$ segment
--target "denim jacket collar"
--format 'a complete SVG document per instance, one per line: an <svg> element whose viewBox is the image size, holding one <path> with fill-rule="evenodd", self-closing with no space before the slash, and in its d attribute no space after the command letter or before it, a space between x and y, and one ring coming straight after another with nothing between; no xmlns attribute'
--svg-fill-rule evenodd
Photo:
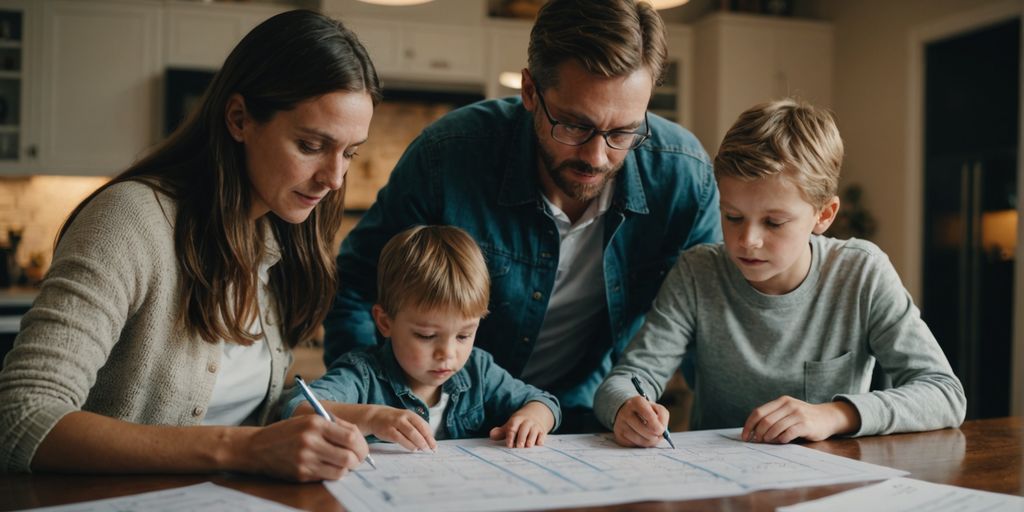
<svg viewBox="0 0 1024 512"><path fill-rule="evenodd" d="M407 383L406 377L404 372L398 363L393 351L391 339L387 338L377 349L376 357L386 379L397 396L419 399L411 390ZM459 394L469 389L471 384L464 368L458 371L442 385L442 391L452 396Z"/></svg>
<svg viewBox="0 0 1024 512"><path fill-rule="evenodd" d="M544 208L538 202L537 191L541 189L541 184L537 175L537 142L532 113L521 107L513 128L511 148L514 148L506 161L498 203L505 206L528 204L532 202L538 203L538 208ZM613 209L629 211L640 214L649 214L647 202L636 161L636 149L628 152L616 181L615 195L612 204ZM525 177L522 173L522 169L533 169Z"/></svg>

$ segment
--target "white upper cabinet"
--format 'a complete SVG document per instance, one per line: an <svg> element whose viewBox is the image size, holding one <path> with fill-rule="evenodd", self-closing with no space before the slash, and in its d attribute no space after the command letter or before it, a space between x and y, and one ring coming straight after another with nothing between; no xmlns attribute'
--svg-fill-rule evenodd
<svg viewBox="0 0 1024 512"><path fill-rule="evenodd" d="M532 23L524 21L516 21L496 20L489 22L486 28L486 48L485 95L489 98L497 98L520 95L520 89L512 85L521 75L521 70L527 67L528 59L527 54ZM503 83L502 74L507 74L508 79L513 81Z"/></svg>
<svg viewBox="0 0 1024 512"><path fill-rule="evenodd" d="M816 105L830 108L832 100L833 29L829 23L730 13L717 13L698 22L695 27L695 90L694 131L710 154L714 155L725 133L743 111L759 103L788 96L797 96Z"/></svg>
<svg viewBox="0 0 1024 512"><path fill-rule="evenodd" d="M165 5L164 15L166 32L165 39L165 55L167 67L190 68L215 70L219 69L230 52L245 35L258 24L272 16L286 10L282 7L270 6L239 5L187 2L170 2Z"/></svg>
<svg viewBox="0 0 1024 512"><path fill-rule="evenodd" d="M484 69L483 33L480 27L471 27L356 18L341 19L359 38L370 55L378 72L387 81L418 81L444 83L463 83L478 84L483 81Z"/></svg>
<svg viewBox="0 0 1024 512"><path fill-rule="evenodd" d="M52 0L43 3L41 114L37 172L60 174L114 174L124 169L158 139L161 81L163 69L160 47L160 3L141 1L107 1Z"/></svg>

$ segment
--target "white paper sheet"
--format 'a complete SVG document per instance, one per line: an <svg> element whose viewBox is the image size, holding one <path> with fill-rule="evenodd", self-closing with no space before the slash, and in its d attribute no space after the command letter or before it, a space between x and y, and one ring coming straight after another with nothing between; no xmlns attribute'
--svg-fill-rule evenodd
<svg viewBox="0 0 1024 512"><path fill-rule="evenodd" d="M926 510L930 512L1019 512L1024 510L1024 497L987 492L905 478L897 478L880 483L840 493L824 498L796 505L778 508L776 512L858 512L868 510L875 512L906 512Z"/></svg>
<svg viewBox="0 0 1024 512"><path fill-rule="evenodd" d="M159 512L180 512L201 510L205 512L254 512L258 511L279 512L296 512L296 509L221 486L208 482L201 484L116 498L84 502L67 505L32 509L32 512L121 512L136 511Z"/></svg>
<svg viewBox="0 0 1024 512"><path fill-rule="evenodd" d="M548 509L654 500L680 500L737 495L764 489L788 488L891 478L906 472L840 457L796 445L766 445L739 442L739 429L724 430L677 433L672 436L678 449L672 450L665 441L655 449L632 449L619 447L608 434L548 436L545 446L527 449L507 449L502 445L485 439L440 441L438 453L411 453L393 444L376 444L371 447L378 470L365 464L339 481L325 483L329 491L351 512L374 511L444 512Z"/></svg>

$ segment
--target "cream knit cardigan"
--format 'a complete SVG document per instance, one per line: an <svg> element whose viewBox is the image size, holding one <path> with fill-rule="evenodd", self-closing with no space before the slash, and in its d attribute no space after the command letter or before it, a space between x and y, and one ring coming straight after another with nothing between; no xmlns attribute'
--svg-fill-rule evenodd
<svg viewBox="0 0 1024 512"><path fill-rule="evenodd" d="M67 413L84 410L139 424L198 425L204 417L213 389L222 352L221 343L213 344L189 336L175 324L179 311L180 288L173 234L175 202L138 182L123 182L107 188L83 209L57 247L53 262L33 307L23 318L20 332L0 374L0 471L27 471L38 446L55 424ZM276 410L292 355L279 336L268 336L273 361L269 391L259 410L259 422L264 425ZM261 311L267 329L280 329L275 311Z"/></svg>

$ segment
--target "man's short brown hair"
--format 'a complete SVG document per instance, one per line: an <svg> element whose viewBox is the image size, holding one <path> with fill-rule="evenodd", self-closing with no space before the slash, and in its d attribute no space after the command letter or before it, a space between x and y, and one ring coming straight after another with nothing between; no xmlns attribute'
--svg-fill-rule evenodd
<svg viewBox="0 0 1024 512"><path fill-rule="evenodd" d="M660 16L648 2L634 0L552 0L542 7L532 29L528 53L528 67L533 79L542 87L557 87L558 67L568 59L575 59L590 73L606 77L626 76L641 68L648 68L656 85L661 82L667 55L667 45L664 25Z"/></svg>
<svg viewBox="0 0 1024 512"><path fill-rule="evenodd" d="M791 98L759 104L742 113L725 136L714 161L715 178L731 177L747 181L783 174L796 184L807 201L817 208L822 208L837 194L838 184L844 149L834 116L831 111Z"/></svg>

